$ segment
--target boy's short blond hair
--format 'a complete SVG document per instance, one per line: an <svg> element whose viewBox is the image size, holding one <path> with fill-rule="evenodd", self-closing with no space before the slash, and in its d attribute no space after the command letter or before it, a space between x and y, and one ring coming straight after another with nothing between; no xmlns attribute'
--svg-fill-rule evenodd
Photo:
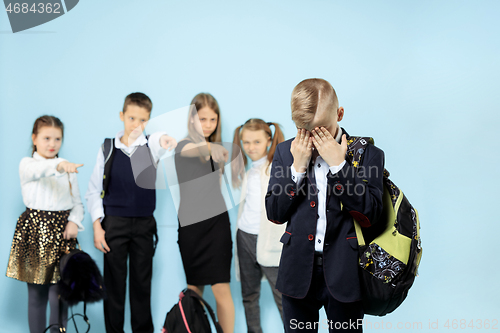
<svg viewBox="0 0 500 333"><path fill-rule="evenodd" d="M294 89L292 93L291 101L292 119L298 128L307 128L314 118L319 107L335 112L338 108L338 101L336 93L334 89L329 82L323 79L314 78L301 81Z"/></svg>

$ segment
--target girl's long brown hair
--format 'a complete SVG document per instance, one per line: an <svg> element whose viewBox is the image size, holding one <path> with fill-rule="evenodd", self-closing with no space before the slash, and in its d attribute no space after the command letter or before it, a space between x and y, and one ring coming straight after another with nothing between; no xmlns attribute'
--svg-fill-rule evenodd
<svg viewBox="0 0 500 333"><path fill-rule="evenodd" d="M51 127L55 127L60 129L62 133L62 137L64 137L64 126L60 119L56 117L48 115L44 115L36 119L36 120L33 127L32 134L36 135L37 136L39 131L41 128L46 126ZM36 146L32 143L32 155L36 150Z"/></svg>
<svg viewBox="0 0 500 333"><path fill-rule="evenodd" d="M232 183L234 188L240 188L245 173L245 169L247 165L247 158L241 146L241 135L244 129L254 131L262 130L271 138L272 142L267 154L268 165L272 162L276 149L278 144L284 141L284 136L279 124L272 122L266 122L261 119L254 118L247 120L244 125L239 126L235 129L233 142L233 146L237 145L239 149L233 149L231 161L232 161ZM243 164L238 163L239 159L236 158L240 151L242 152ZM275 127L274 137L270 127L271 125Z"/></svg>
<svg viewBox="0 0 500 333"><path fill-rule="evenodd" d="M204 141L206 139L198 133L195 127L195 124L190 121L197 115L198 111L205 107L208 107L214 111L217 115L217 124L216 128L212 134L208 138L208 142L221 144L221 119L219 106L217 101L211 94L207 93L200 93L195 96L191 102L188 120L188 137L192 142L197 143ZM224 172L224 162L219 163L222 173ZM204 163L208 162L202 157L200 157L200 162Z"/></svg>
<svg viewBox="0 0 500 333"><path fill-rule="evenodd" d="M195 124L191 123L191 119L197 115L198 111L204 107L208 107L212 109L217 115L217 126L213 133L208 137L208 142L221 142L221 119L219 106L217 101L211 94L205 93L200 93L195 96L191 102L190 110L188 120L188 136L193 142L197 143L201 141L200 134L196 131Z"/></svg>

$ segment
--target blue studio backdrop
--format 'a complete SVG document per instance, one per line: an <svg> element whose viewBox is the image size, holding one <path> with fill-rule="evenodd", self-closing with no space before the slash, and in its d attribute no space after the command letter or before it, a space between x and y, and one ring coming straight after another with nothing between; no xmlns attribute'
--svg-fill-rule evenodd
<svg viewBox="0 0 500 333"><path fill-rule="evenodd" d="M496 172L499 160L497 135L500 99L496 89L500 75L500 27L497 22L500 6L498 1L259 1L80 1L69 12L41 25L13 34L7 11L0 13L0 185L0 267L5 271L16 221L23 209L18 172L19 161L30 153L33 121L45 113L59 117L65 123L65 136L60 155L72 162L85 164L77 174L83 199L101 142L123 128L119 115L125 95L139 90L153 99L152 124L180 140L187 134L185 108L198 92L210 92L220 103L223 141L231 142L234 129L252 117L280 123L288 140L296 131L290 115L290 95L294 86L304 78L319 77L328 80L335 88L346 115L340 124L352 135L372 136L385 153L387 169L420 213L424 251L418 279L400 309L383 318L366 316L365 332L392 329L414 331L466 331L500 328L500 295L497 285L500 275L495 253L500 226L495 210L500 182ZM177 242L176 190L171 185L158 190L156 215L160 242L154 261L152 308L155 330L161 328L165 316L186 284ZM26 283L0 276L0 332L28 332ZM265 332L281 332L283 327L268 284L263 281L261 301L262 323ZM236 278L233 259L231 288L236 310L235 332L246 332L240 283ZM102 254L94 248L91 216L87 213L83 222L87 229L78 235L83 248L92 255L102 269ZM88 307L93 332L105 332L101 302ZM237 207L228 204L234 240L236 228ZM236 188L224 191L226 199L240 197ZM204 297L215 307L214 297L208 287ZM127 304L126 331L130 332L129 308ZM169 184L169 168L164 165L165 183Z"/></svg>

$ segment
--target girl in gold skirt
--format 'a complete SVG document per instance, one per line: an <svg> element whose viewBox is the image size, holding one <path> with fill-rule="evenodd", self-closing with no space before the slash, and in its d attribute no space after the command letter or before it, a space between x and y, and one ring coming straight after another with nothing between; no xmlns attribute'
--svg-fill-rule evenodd
<svg viewBox="0 0 500 333"><path fill-rule="evenodd" d="M60 276L59 269L59 258L66 252L75 247L77 234L84 229L81 223L83 219L84 211L80 196L76 175L77 169L83 165L71 163L57 156L62 143L63 135L63 124L58 118L51 116L42 116L35 121L32 134L33 148L33 155L22 159L19 167L23 200L27 208L18 219L11 248L10 256L6 276L28 283L28 314L30 333L42 333L46 327L46 313L47 303L50 303L50 324L57 324L59 309L57 282ZM67 317L67 309L63 310L65 320ZM53 328L52 332L58 332L58 328Z"/></svg>

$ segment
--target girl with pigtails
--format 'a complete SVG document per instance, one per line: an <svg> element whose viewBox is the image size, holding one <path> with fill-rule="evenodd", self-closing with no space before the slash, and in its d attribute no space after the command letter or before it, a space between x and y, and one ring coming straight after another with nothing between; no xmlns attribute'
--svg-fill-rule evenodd
<svg viewBox="0 0 500 333"><path fill-rule="evenodd" d="M236 237L237 247L237 261L239 265L243 302L249 333L261 332L259 300L262 276L266 277L271 287L275 301L282 318L282 310L281 293L275 289L282 246L279 239L285 231L286 224L278 225L268 221L265 208L265 196L269 182L271 165L277 145L285 140L279 124L264 121L260 119L253 118L235 129L233 144L239 146L243 154L243 165L238 165L237 161L242 161L236 157L239 153L238 149L233 149L232 178L233 187L241 189L241 197L237 224L238 228ZM252 161L251 167L245 172L247 164L247 155ZM275 128L274 137L270 125Z"/></svg>

